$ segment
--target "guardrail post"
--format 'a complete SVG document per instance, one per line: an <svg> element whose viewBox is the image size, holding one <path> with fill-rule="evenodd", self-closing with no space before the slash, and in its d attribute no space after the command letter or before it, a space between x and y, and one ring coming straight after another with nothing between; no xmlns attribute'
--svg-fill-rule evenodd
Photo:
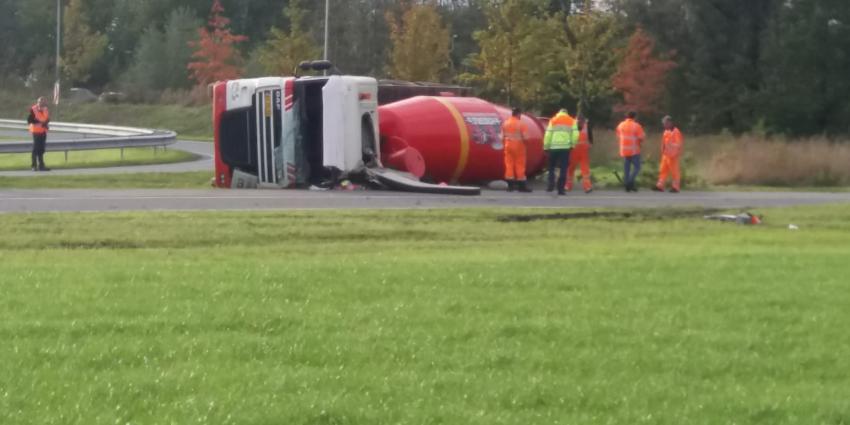
<svg viewBox="0 0 850 425"><path fill-rule="evenodd" d="M68 162L68 150L65 150L64 153L65 164L69 163Z"/></svg>
<svg viewBox="0 0 850 425"><path fill-rule="evenodd" d="M124 148L122 148L124 147L120 148L120 160L123 161L124 161Z"/></svg>

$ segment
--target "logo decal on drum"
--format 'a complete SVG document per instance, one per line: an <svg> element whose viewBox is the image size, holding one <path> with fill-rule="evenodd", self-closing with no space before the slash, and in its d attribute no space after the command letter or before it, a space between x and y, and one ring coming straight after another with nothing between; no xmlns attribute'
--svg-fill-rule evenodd
<svg viewBox="0 0 850 425"><path fill-rule="evenodd" d="M503 144L501 134L501 125L502 121L498 115L493 113L467 113L463 115L469 131L471 140L478 145L488 145L495 150L503 150Z"/></svg>

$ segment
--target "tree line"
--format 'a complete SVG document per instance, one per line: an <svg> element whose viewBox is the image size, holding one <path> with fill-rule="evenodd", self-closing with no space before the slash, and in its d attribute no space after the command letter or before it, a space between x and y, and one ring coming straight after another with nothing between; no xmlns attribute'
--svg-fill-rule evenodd
<svg viewBox="0 0 850 425"><path fill-rule="evenodd" d="M548 114L563 106L581 109L599 122L611 122L626 110L636 110L651 123L670 111L690 132L754 132L793 135L847 135L850 128L850 3L840 0L331 0L328 58L344 73L417 81L432 81L473 86L482 97ZM156 100L159 93L192 89L222 77L292 74L298 61L321 57L324 27L324 1L307 0L63 0L62 75L67 84L101 90L120 90L139 100ZM54 0L0 0L0 69L4 84L52 84L56 16Z"/></svg>

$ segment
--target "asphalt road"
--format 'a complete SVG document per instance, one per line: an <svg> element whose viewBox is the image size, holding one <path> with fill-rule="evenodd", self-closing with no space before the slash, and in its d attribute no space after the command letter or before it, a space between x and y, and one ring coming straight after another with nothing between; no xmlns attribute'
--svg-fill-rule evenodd
<svg viewBox="0 0 850 425"><path fill-rule="evenodd" d="M287 210L312 209L428 209L469 207L476 208L515 208L519 207L548 208L580 207L585 208L618 207L634 208L676 206L691 206L725 208L733 209L833 203L850 203L850 193L749 192L687 192L679 194L644 192L629 194L623 192L601 191L587 195L579 193L563 197L554 197L544 193L524 194L512 194L504 192L485 191L483 195L472 197L416 194L392 192L370 191L232 190L211 189L207 190L81 190L0 190L0 212L87 211L184 210Z"/></svg>
<svg viewBox="0 0 850 425"><path fill-rule="evenodd" d="M796 192L685 192L680 194L658 193L646 191L631 195L620 191L598 191L588 195L578 192L565 197L557 197L541 192L530 194L514 194L485 190L482 196L474 197L434 195L373 191L235 190L127 190L53 189L31 190L0 189L0 212L93 211L180 210L287 210L310 209L417 209L470 207L475 208L562 208L566 207L587 208L617 207L630 208L677 206L695 206L711 208L751 208L834 203L850 203L850 193ZM187 163L52 171L53 175L62 175L202 171L213 169L212 144L208 142L181 141L169 148L184 150L195 154L199 159ZM0 176L33 176L42 174L29 171L0 172ZM5 132L4 136L12 136L12 132Z"/></svg>

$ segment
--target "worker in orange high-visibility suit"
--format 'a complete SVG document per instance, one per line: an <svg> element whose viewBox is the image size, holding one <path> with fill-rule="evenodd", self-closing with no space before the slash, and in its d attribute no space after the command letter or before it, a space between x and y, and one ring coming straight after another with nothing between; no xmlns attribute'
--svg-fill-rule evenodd
<svg viewBox="0 0 850 425"><path fill-rule="evenodd" d="M681 189L681 177L679 159L682 153L684 140L683 136L679 129L674 124L671 116L665 116L662 122L665 129L662 140L662 156L658 181L654 190L664 192L665 186L668 175L672 174L672 184L671 193L679 193Z"/></svg>
<svg viewBox="0 0 850 425"><path fill-rule="evenodd" d="M32 171L51 171L45 166L43 157L46 149L46 141L50 118L45 97L39 97L36 104L30 108L27 120L29 126L29 130L32 135L33 139L32 161L31 163Z"/></svg>
<svg viewBox="0 0 850 425"><path fill-rule="evenodd" d="M641 168L641 146L645 137L645 133L643 127L636 121L637 113L631 110L627 115L625 120L618 125L616 132L619 140L620 150L620 155L624 160L624 170L623 183L627 192L638 192L636 180Z"/></svg>
<svg viewBox="0 0 850 425"><path fill-rule="evenodd" d="M593 137L589 122L580 112L577 116L577 120L580 131L577 145L572 150L570 156L570 161L567 172L567 181L565 189L572 192L574 181L575 168L579 167L581 171L583 190L587 193L592 192L592 185L589 161L590 147L593 142Z"/></svg>
<svg viewBox="0 0 850 425"><path fill-rule="evenodd" d="M526 147L525 142L528 137L528 130L526 124L522 122L521 116L522 114L520 108L514 108L511 116L502 124L502 135L504 143L504 154L505 178L508 184L507 191L512 192L517 189L521 192L533 192L527 185L526 170Z"/></svg>

